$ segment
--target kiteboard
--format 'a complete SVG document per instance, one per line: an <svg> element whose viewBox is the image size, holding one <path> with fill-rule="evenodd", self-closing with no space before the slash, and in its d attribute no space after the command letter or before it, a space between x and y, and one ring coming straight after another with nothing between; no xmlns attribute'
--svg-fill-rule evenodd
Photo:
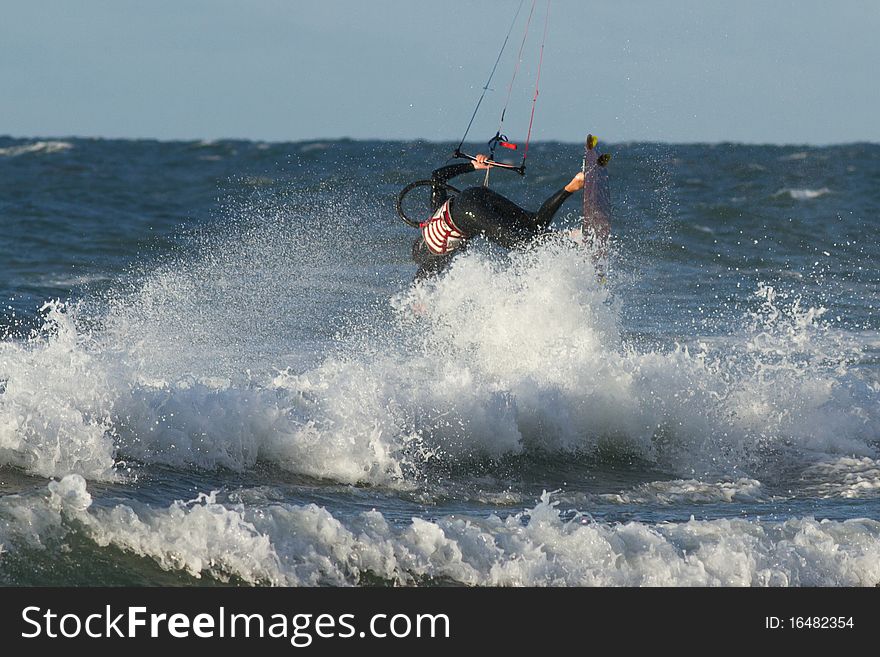
<svg viewBox="0 0 880 657"><path fill-rule="evenodd" d="M611 158L610 154L601 154L598 149L598 138L591 134L586 138L583 166L584 177L583 200L583 214L582 235L585 244L592 247L601 253L606 245L611 229L611 197L607 166Z"/></svg>

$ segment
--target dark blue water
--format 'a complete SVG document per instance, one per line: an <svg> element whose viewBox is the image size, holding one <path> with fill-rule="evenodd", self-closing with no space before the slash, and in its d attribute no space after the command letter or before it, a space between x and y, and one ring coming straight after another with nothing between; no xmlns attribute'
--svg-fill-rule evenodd
<svg viewBox="0 0 880 657"><path fill-rule="evenodd" d="M395 216L398 189L444 162L453 144L343 141L296 143L0 139L0 582L7 584L426 584L649 585L873 585L880 581L880 323L877 315L880 247L880 145L830 146L612 144L613 244L603 284L585 253L562 238L514 254L480 243L437 280L413 287L409 249L415 233ZM535 207L580 168L580 144L534 144L526 178L493 171L492 186L528 207ZM554 224L561 229L578 225L578 202L569 201Z"/></svg>

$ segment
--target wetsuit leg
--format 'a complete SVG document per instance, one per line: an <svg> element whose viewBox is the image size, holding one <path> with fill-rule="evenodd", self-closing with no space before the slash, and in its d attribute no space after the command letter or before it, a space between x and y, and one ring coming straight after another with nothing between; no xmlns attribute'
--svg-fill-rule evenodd
<svg viewBox="0 0 880 657"><path fill-rule="evenodd" d="M534 215L493 190L485 187L473 187L464 190L453 202L451 210L453 222L464 234L470 237L482 234L509 249L529 236L530 228L534 223Z"/></svg>
<svg viewBox="0 0 880 657"><path fill-rule="evenodd" d="M547 231L552 218L563 202L571 194L563 189L551 196L541 207L537 213L526 210L491 189L483 187L466 188L453 202L452 209L453 222L468 236L483 234L488 238L508 248L514 247L529 239Z"/></svg>
<svg viewBox="0 0 880 657"><path fill-rule="evenodd" d="M542 205L536 214L534 220L536 225L542 230L547 230L553 218L563 203L572 193L562 188L547 199Z"/></svg>
<svg viewBox="0 0 880 657"><path fill-rule="evenodd" d="M452 203L452 219L461 231L467 236L483 235L507 248L512 248L536 233L535 214L522 208L512 201L487 187L470 187L462 192Z"/></svg>

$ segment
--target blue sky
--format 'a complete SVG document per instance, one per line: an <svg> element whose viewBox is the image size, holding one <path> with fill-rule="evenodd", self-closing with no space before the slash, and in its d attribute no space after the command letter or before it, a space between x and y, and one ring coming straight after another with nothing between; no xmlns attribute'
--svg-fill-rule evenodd
<svg viewBox="0 0 880 657"><path fill-rule="evenodd" d="M243 138L278 141L332 138L457 140L461 136L520 0L0 0L0 134L19 136L83 136L182 139ZM880 62L880 0L552 0L533 140L580 141L589 130L609 141L649 140L670 142L827 143L880 140L880 89L876 70ZM505 124L510 139L523 139L527 126L546 0L539 0ZM480 141L494 134L523 32L517 27L470 136ZM522 23L532 3L524 0Z"/></svg>

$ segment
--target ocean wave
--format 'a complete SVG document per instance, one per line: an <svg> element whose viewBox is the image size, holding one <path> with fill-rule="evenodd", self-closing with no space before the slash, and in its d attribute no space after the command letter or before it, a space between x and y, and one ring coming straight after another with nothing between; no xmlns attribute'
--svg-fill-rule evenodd
<svg viewBox="0 0 880 657"><path fill-rule="evenodd" d="M838 497L851 499L860 498L869 498L880 496L880 461L870 458L839 457L829 461L812 464L801 474L801 481L805 492L817 495L824 498Z"/></svg>
<svg viewBox="0 0 880 657"><path fill-rule="evenodd" d="M599 496L601 500L618 504L698 504L744 502L759 502L768 500L760 481L747 478L740 478L734 481L705 482L694 479L650 482L638 486L631 490L610 494L603 494Z"/></svg>
<svg viewBox="0 0 880 657"><path fill-rule="evenodd" d="M810 453L875 458L880 422L875 383L864 380L856 366L858 349L822 322L823 308L801 307L799 300L764 286L757 291L762 304L745 330L730 337L720 349L701 343L662 350L636 348L621 337L619 302L611 286L600 284L589 259L567 245L553 243L498 259L476 252L459 257L445 276L403 291L393 301L391 313L318 347L310 357L277 348L279 326L260 318L260 308L293 308L313 297L302 287L302 300L289 290L291 279L246 267L253 253L240 245L242 259L155 273L135 295L120 302L97 324L79 320L77 307L48 304L44 329L27 342L0 342L0 462L51 478L75 472L91 479L112 479L125 460L185 467L248 469L265 460L295 473L340 482L410 488L423 479L426 466L475 463L536 452L633 454L685 476L693 471L743 475L768 463L811 460ZM297 263L296 252L273 254L266 246L266 261L286 273ZM321 262L302 258L300 286ZM308 317L307 305L293 317Z"/></svg>
<svg viewBox="0 0 880 657"><path fill-rule="evenodd" d="M111 278L104 274L97 273L91 274L67 275L55 273L51 274L45 274L36 278L39 285L55 288L69 289L77 287L83 287L92 285L99 283L110 282Z"/></svg>
<svg viewBox="0 0 880 657"><path fill-rule="evenodd" d="M332 142L310 142L306 143L299 144L299 153L307 153L326 150L330 148L334 145Z"/></svg>
<svg viewBox="0 0 880 657"><path fill-rule="evenodd" d="M774 197L785 196L795 200L810 200L818 198L832 192L827 186L816 190L810 189L782 188L773 194Z"/></svg>
<svg viewBox="0 0 880 657"><path fill-rule="evenodd" d="M31 143L0 148L0 156L13 157L26 154L43 153L47 154L66 151L74 147L72 143L64 141L38 141Z"/></svg>
<svg viewBox="0 0 880 657"><path fill-rule="evenodd" d="M8 552L0 562L1 570L21 552L50 550L54 538L75 534L101 548L109 547L150 560L165 570L227 582L233 580L256 585L354 585L378 581L401 585L448 582L476 586L875 586L880 580L880 523L874 520L820 521L795 517L784 522L732 519L652 524L634 522L615 524L596 522L584 515L564 515L546 492L534 507L504 518L494 515L486 517L448 516L431 521L416 518L403 526L393 525L378 511L363 512L342 522L321 506L276 504L255 508L221 503L215 493L162 508L151 508L133 503L95 505L82 477L73 475L49 484L47 494L0 498L0 539Z"/></svg>
<svg viewBox="0 0 880 657"><path fill-rule="evenodd" d="M42 310L47 312L42 336L37 335L23 343L10 340L0 341L0 465L12 465L33 474L49 477L75 473L98 479L113 478L115 464L111 409L108 400L118 393L118 385L97 356L88 336L78 332L71 317L65 314L63 304L49 303Z"/></svg>
<svg viewBox="0 0 880 657"><path fill-rule="evenodd" d="M810 156L809 152L803 151L799 151L778 157L779 161L798 161L805 160Z"/></svg>

